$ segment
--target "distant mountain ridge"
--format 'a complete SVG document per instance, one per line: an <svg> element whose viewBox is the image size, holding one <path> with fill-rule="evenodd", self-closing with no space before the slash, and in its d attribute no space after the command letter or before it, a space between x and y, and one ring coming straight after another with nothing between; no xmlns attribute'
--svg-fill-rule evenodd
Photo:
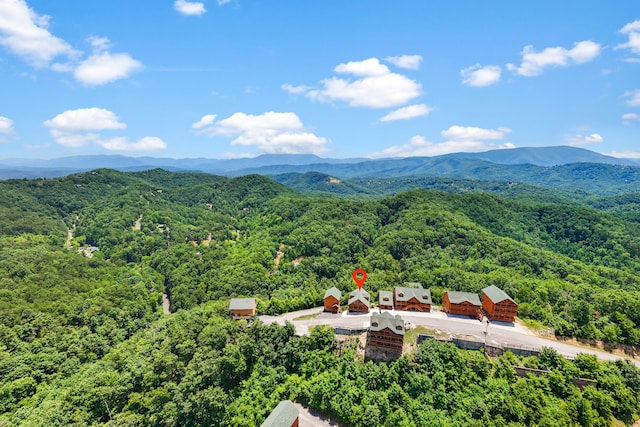
<svg viewBox="0 0 640 427"><path fill-rule="evenodd" d="M295 172L302 173L314 171L331 174L344 178L375 176L400 176L430 174L445 175L455 171L483 168L491 164L500 165L529 165L549 167L578 163L593 163L617 165L640 166L640 161L633 159L622 159L604 155L581 148L564 146L536 147L495 150L478 153L457 153L431 157L420 157L373 159L358 158L340 159L323 158L309 154L267 154L252 158L227 159L187 158L182 159L147 157L130 157L119 155L93 155L65 157L47 160L31 159L8 159L0 160L0 179L21 178L56 177L101 168L107 168L123 171L140 171L160 168L172 171L186 171L201 172L232 176L252 174L270 175Z"/></svg>

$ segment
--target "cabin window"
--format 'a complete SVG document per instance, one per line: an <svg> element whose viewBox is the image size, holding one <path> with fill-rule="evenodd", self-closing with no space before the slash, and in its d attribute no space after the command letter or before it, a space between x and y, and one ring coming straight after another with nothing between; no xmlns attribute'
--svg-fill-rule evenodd
<svg viewBox="0 0 640 427"><path fill-rule="evenodd" d="M403 297L404 297L404 292L403 294L402 292L398 294L398 296Z"/></svg>
<svg viewBox="0 0 640 427"><path fill-rule="evenodd" d="M371 325L375 327L379 326L378 325L378 322L372 322L372 324Z"/></svg>

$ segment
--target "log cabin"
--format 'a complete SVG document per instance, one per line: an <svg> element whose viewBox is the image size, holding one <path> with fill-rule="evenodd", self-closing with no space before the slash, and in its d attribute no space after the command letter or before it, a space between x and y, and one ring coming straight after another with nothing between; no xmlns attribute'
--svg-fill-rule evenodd
<svg viewBox="0 0 640 427"><path fill-rule="evenodd" d="M442 306L444 311L447 313L459 315L466 315L471 317L480 318L482 317L482 304L478 295L474 293L453 291L445 291L443 295L443 301Z"/></svg>
<svg viewBox="0 0 640 427"><path fill-rule="evenodd" d="M399 315L393 315L387 312L379 313L374 312L371 316L371 321L368 333L367 342L368 346L384 350L402 353L405 333L404 323L402 319Z"/></svg>
<svg viewBox="0 0 640 427"><path fill-rule="evenodd" d="M350 292L350 297L348 303L348 308L349 312L364 313L368 313L370 309L370 294L366 290L362 289L358 289Z"/></svg>
<svg viewBox="0 0 640 427"><path fill-rule="evenodd" d="M295 406L291 400L284 400L279 403L261 425L261 427L299 427L299 411Z"/></svg>
<svg viewBox="0 0 640 427"><path fill-rule="evenodd" d="M380 292L379 290L379 308L382 310L393 310L393 292L389 291L385 291L381 290Z"/></svg>
<svg viewBox="0 0 640 427"><path fill-rule="evenodd" d="M325 293L323 301L324 301L324 311L336 313L340 312L340 307L341 291L335 287L330 287Z"/></svg>
<svg viewBox="0 0 640 427"><path fill-rule="evenodd" d="M411 311L428 312L430 311L432 302L430 290L428 289L409 287L402 287L396 286L394 289L394 306L396 310Z"/></svg>
<svg viewBox="0 0 640 427"><path fill-rule="evenodd" d="M229 306L229 310L233 318L248 317L252 316L256 314L256 298L231 298Z"/></svg>
<svg viewBox="0 0 640 427"><path fill-rule="evenodd" d="M501 289L493 285L482 289L482 307L488 319L492 321L514 322L517 312L518 304Z"/></svg>

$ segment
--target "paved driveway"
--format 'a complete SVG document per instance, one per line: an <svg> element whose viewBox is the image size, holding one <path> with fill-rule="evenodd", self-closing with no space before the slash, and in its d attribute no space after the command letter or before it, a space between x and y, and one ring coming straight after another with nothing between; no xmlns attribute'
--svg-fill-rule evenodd
<svg viewBox="0 0 640 427"><path fill-rule="evenodd" d="M552 348L565 357L573 358L581 353L595 354L600 360L617 360L625 357L594 349L588 348L539 337L518 323L493 322L489 323L454 315L449 315L435 308L431 313L396 311L388 311L393 314L400 314L408 327L421 326L440 331L451 336L468 337L488 343L535 349L546 347ZM352 314L345 312L339 314L323 313L323 307L318 307L311 309L288 313L280 316L259 316L265 324L276 322L283 326L287 320L295 326L297 335L308 335L309 328L318 325L328 325L332 327L359 328L365 329L369 327L370 314ZM300 320L293 320L300 317L317 314L315 318ZM640 367L640 360L630 358L638 367Z"/></svg>

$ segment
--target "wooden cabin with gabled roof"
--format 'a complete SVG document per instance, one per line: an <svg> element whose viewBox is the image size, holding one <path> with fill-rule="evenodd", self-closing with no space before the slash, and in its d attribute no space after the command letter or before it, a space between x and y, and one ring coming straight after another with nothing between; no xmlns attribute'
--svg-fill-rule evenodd
<svg viewBox="0 0 640 427"><path fill-rule="evenodd" d="M257 306L255 298L231 298L229 306L229 310L233 318L249 317L256 314L256 306Z"/></svg>
<svg viewBox="0 0 640 427"><path fill-rule="evenodd" d="M371 316L370 325L367 338L367 346L375 348L400 353L402 353L405 331L404 322L399 315L393 315L387 312L379 313L374 312Z"/></svg>
<svg viewBox="0 0 640 427"><path fill-rule="evenodd" d="M396 286L394 289L394 306L396 310L426 312L430 312L432 301L430 289L425 289L421 287L402 287Z"/></svg>
<svg viewBox="0 0 640 427"><path fill-rule="evenodd" d="M465 315L477 318L482 318L482 304L477 293L451 291L444 291L442 307L444 312L457 315Z"/></svg>
<svg viewBox="0 0 640 427"><path fill-rule="evenodd" d="M348 308L349 312L364 313L368 313L370 309L370 294L366 290L362 289L357 289L349 293L350 297L348 303Z"/></svg>
<svg viewBox="0 0 640 427"><path fill-rule="evenodd" d="M291 400L284 400L279 403L261 425L261 427L299 427L299 411Z"/></svg>
<svg viewBox="0 0 640 427"><path fill-rule="evenodd" d="M517 312L518 304L501 289L493 285L482 289L482 307L488 319L492 321L514 322Z"/></svg>
<svg viewBox="0 0 640 427"><path fill-rule="evenodd" d="M340 312L340 307L341 291L335 287L330 287L325 293L323 301L324 301L324 311L336 313Z"/></svg>
<svg viewBox="0 0 640 427"><path fill-rule="evenodd" d="M393 310L393 293L394 292L381 290L380 292L379 290L379 309L384 310Z"/></svg>

